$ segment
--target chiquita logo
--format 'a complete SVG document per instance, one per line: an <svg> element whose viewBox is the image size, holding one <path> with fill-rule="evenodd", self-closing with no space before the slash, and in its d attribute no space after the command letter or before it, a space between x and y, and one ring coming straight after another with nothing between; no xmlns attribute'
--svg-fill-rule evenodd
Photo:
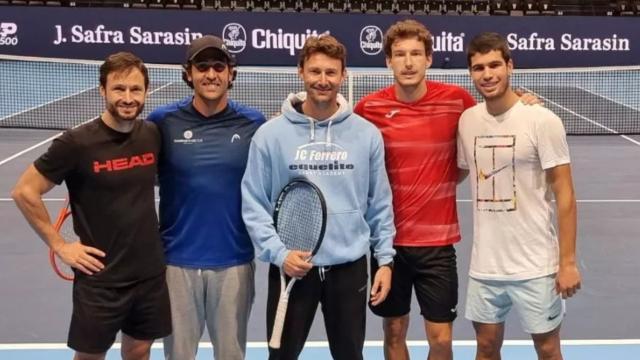
<svg viewBox="0 0 640 360"><path fill-rule="evenodd" d="M363 52L368 55L376 55L382 51L383 45L383 35L381 30L378 26L370 25L365 27L361 30L360 37L360 47Z"/></svg>
<svg viewBox="0 0 640 360"><path fill-rule="evenodd" d="M223 29L222 38L226 46L228 51L232 53L240 53L245 49L247 41L247 36L245 28L241 24L237 23L228 23Z"/></svg>

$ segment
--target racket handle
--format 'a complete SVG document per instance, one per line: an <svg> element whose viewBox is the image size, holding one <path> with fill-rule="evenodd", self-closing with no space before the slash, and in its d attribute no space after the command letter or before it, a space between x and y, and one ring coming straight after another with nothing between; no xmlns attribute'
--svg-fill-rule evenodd
<svg viewBox="0 0 640 360"><path fill-rule="evenodd" d="M273 331L269 343L269 347L275 349L279 349L281 345L281 340L285 318L289 300L288 296L283 296L283 298L279 301L274 321Z"/></svg>

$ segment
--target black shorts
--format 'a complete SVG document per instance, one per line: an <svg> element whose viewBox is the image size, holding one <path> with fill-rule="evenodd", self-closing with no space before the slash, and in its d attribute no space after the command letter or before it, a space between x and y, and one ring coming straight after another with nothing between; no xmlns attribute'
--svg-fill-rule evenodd
<svg viewBox="0 0 640 360"><path fill-rule="evenodd" d="M140 340L151 340L168 336L171 332L171 317L168 291L164 271L161 275L122 287L103 287L87 281L76 280L73 287L73 312L69 331L68 346L74 350L81 352L97 354L106 352L112 345L119 330L131 337Z"/></svg>
<svg viewBox="0 0 640 360"><path fill-rule="evenodd" d="M428 321L440 323L451 322L457 317L458 287L457 269L455 248L451 245L446 246L424 247L395 247L397 253L394 259L394 265L391 291L384 302L376 306L370 306L371 310L378 316L387 317L399 317L410 313L412 290L415 286L417 300L420 307L422 316ZM372 258L371 265L371 278L373 278L378 266L376 261Z"/></svg>

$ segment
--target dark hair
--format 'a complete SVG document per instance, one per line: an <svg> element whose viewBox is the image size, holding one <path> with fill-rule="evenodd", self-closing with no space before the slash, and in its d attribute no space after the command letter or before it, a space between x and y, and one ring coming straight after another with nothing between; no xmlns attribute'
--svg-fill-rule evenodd
<svg viewBox="0 0 640 360"><path fill-rule="evenodd" d="M144 79L145 89L148 89L149 81L148 70L141 59L132 53L126 52L118 52L108 56L100 67L99 72L99 77L100 85L104 88L106 88L107 78L109 74L116 72L129 72L134 69L138 69L143 75Z"/></svg>
<svg viewBox="0 0 640 360"><path fill-rule="evenodd" d="M334 37L328 34L323 34L319 36L311 36L307 38L303 47L300 53L298 66L303 69L305 61L309 59L314 54L321 53L331 58L341 60L342 70L344 70L346 66L346 47Z"/></svg>
<svg viewBox="0 0 640 360"><path fill-rule="evenodd" d="M392 58L392 46L394 42L400 39L406 39L415 37L424 44L426 57L432 55L433 51L433 39L431 34L427 28L421 23L414 20L408 19L406 20L398 21L387 30L384 37L384 51L387 58Z"/></svg>
<svg viewBox="0 0 640 360"><path fill-rule="evenodd" d="M506 40L502 35L494 32L484 32L473 38L468 47L467 52L467 58L468 66L471 67L471 58L478 53L485 54L495 50L500 51L503 59L507 64L511 58L511 53Z"/></svg>

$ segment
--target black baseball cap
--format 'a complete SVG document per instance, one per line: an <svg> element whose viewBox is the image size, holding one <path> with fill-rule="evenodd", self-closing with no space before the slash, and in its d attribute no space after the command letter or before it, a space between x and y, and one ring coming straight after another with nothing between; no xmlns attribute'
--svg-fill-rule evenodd
<svg viewBox="0 0 640 360"><path fill-rule="evenodd" d="M192 41L188 48L186 55L186 59L185 64L191 61L199 54L203 51L209 49L214 49L218 50L226 56L228 64L232 65L232 66L236 64L235 58L228 50L222 39L216 36L212 35L206 35Z"/></svg>

